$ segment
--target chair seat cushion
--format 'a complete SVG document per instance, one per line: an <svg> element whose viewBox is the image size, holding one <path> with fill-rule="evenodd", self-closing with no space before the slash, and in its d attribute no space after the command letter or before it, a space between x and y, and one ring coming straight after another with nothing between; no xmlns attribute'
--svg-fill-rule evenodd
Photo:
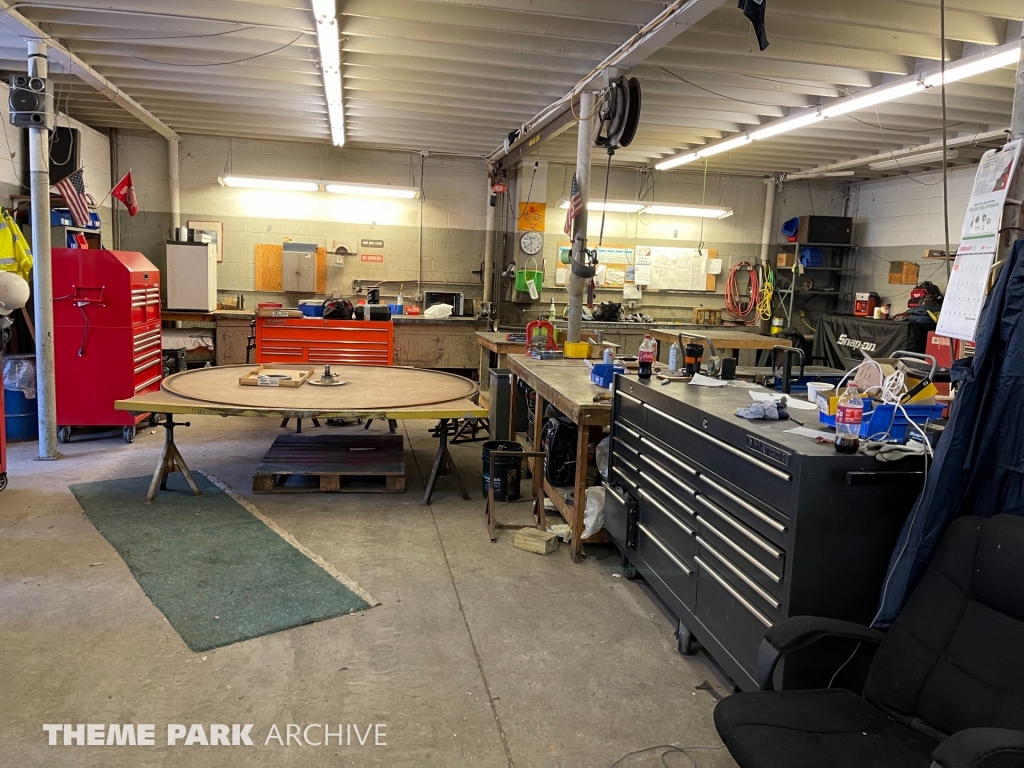
<svg viewBox="0 0 1024 768"><path fill-rule="evenodd" d="M741 768L911 768L928 768L932 765L931 753L938 742L896 722L852 692L837 690L754 692L737 694L720 701L714 712L715 724L731 754Z"/></svg>

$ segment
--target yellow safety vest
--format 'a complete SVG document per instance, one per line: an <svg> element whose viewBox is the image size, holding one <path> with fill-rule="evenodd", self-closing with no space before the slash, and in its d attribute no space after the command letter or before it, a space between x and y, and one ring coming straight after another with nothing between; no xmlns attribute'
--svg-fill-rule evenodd
<svg viewBox="0 0 1024 768"><path fill-rule="evenodd" d="M27 242L19 227L10 215L6 208L0 208L0 271L7 271L16 273L28 282L30 278L30 274L33 264L33 259Z"/></svg>

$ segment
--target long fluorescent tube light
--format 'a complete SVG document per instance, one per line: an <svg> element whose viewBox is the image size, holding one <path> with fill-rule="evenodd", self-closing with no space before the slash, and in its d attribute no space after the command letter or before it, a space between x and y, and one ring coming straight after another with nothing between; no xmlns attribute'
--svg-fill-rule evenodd
<svg viewBox="0 0 1024 768"><path fill-rule="evenodd" d="M696 152L690 152L670 158L655 165L656 170L668 170L697 160L699 157Z"/></svg>
<svg viewBox="0 0 1024 768"><path fill-rule="evenodd" d="M661 204L652 204L643 209L643 213L650 214L671 216L705 218L723 219L732 216L733 212L731 208L724 208Z"/></svg>
<svg viewBox="0 0 1024 768"><path fill-rule="evenodd" d="M418 195L418 189L411 187L407 187L353 183L325 183L325 189L328 193L358 196L380 197L412 199Z"/></svg>
<svg viewBox="0 0 1024 768"><path fill-rule="evenodd" d="M315 181L292 179L281 179L262 177L253 177L229 175L221 175L218 180L222 185L228 187L288 191L294 191L315 192L319 191L319 183Z"/></svg>
<svg viewBox="0 0 1024 768"><path fill-rule="evenodd" d="M878 171L887 170L924 165L942 161L943 153L941 149L940 150L907 155L880 162L869 164L868 169ZM958 157L958 150L949 150L946 154L947 161Z"/></svg>
<svg viewBox="0 0 1024 768"><path fill-rule="evenodd" d="M750 143L752 139L746 134L742 134L723 142L710 145L708 145L696 151L699 158L703 158L727 152Z"/></svg>
<svg viewBox="0 0 1024 768"><path fill-rule="evenodd" d="M602 211L618 213L637 213L644 209L645 203L625 201L608 201L606 202L590 200L587 205L587 211ZM562 198L557 205L562 209L568 209L569 205L569 198Z"/></svg>
<svg viewBox="0 0 1024 768"><path fill-rule="evenodd" d="M750 132L750 138L755 141L762 140L784 133L808 126L825 118L816 110L809 113L794 116L771 122L764 127Z"/></svg>
<svg viewBox="0 0 1024 768"><path fill-rule="evenodd" d="M333 144L340 147L344 145L345 139L339 32L336 14L336 0L312 0L313 10L316 21L316 31L331 134Z"/></svg>
<svg viewBox="0 0 1024 768"><path fill-rule="evenodd" d="M923 90L924 86L920 80L914 80L886 88L870 89L868 92L844 98L822 109L823 117L829 118L869 108L876 105L901 98Z"/></svg>
<svg viewBox="0 0 1024 768"><path fill-rule="evenodd" d="M946 84L968 78L1017 63L1020 57L1020 46L1015 44L1008 50L1002 50L997 53L990 51L978 58L971 57L971 59L961 64L954 62L947 62L946 67L945 80ZM925 78L924 83L926 87L937 87L942 85L943 78L941 70Z"/></svg>

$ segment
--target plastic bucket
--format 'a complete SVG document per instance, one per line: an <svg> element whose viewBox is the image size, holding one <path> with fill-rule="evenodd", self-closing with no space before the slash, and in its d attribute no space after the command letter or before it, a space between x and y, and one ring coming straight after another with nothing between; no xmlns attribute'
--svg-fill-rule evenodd
<svg viewBox="0 0 1024 768"><path fill-rule="evenodd" d="M298 303L298 307L305 317L323 317L323 301L311 301L303 300Z"/></svg>
<svg viewBox="0 0 1024 768"><path fill-rule="evenodd" d="M22 392L3 390L6 438L8 442L20 442L38 439L38 402L37 398L29 399Z"/></svg>
<svg viewBox="0 0 1024 768"><path fill-rule="evenodd" d="M510 456L499 456L494 459L495 471L493 480L495 501L514 501L519 498L522 472L522 458ZM488 441L483 444L482 449L483 466L482 471L482 491L485 499L488 495L491 479L489 475L490 469L490 455L492 451L516 451L521 452L525 449L520 443L509 441Z"/></svg>

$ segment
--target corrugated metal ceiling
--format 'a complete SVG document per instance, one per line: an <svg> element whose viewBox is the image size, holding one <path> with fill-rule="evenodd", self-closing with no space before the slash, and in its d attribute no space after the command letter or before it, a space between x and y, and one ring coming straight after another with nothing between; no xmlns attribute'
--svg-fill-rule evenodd
<svg viewBox="0 0 1024 768"><path fill-rule="evenodd" d="M339 0L348 145L484 155L494 149L506 134L565 93L585 74L666 7L666 3L632 0ZM309 0L179 0L161 5L145 0L48 0L14 6L178 132L329 142L329 134ZM730 0L634 69L644 88L644 108L637 139L615 161L646 166L670 155L803 108L934 64L940 56L938 0L768 0L769 49L759 53L748 22ZM937 93L924 93L867 113L856 113L710 159L715 172L766 173L800 170L934 141L940 132L941 110ZM1019 0L947 0L948 58L955 59L1020 36ZM953 136L1007 127L1013 96L1013 72L1008 68L948 87L948 118ZM53 72L61 100L75 117L95 126L140 127L134 118L66 73ZM0 39L0 67L24 71L24 43L9 33ZM575 131L569 131L539 149L540 157L561 160L575 155Z"/></svg>

